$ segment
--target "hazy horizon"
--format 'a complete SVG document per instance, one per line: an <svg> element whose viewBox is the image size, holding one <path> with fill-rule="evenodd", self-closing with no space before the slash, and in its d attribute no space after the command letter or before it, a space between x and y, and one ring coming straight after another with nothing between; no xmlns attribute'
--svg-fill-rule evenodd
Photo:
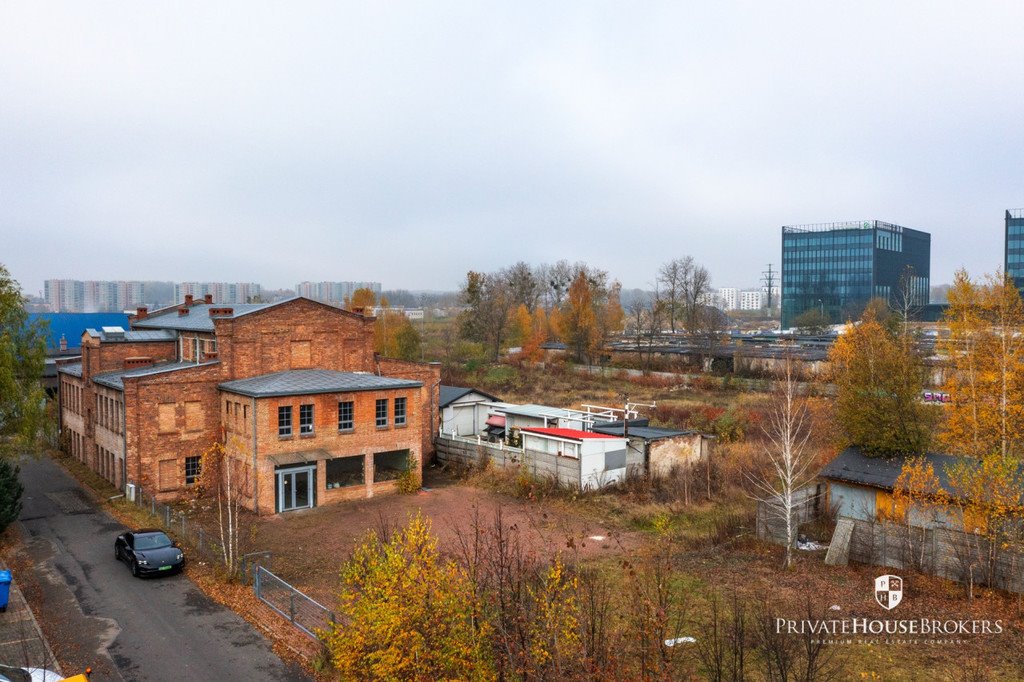
<svg viewBox="0 0 1024 682"><path fill-rule="evenodd" d="M38 293L46 278L257 282L270 289L290 288L302 280L375 280L388 289L454 291L469 269L488 271L517 262L585 261L607 271L627 288L648 288L660 263L688 254L709 268L715 287L754 287L767 263L780 267L781 225L877 219L932 233L932 284L948 283L961 265L977 275L1002 267L1004 210L1023 206L1024 41L1015 39L1024 4L948 5L872 2L843 7L811 3L623 6L615 3L370 5L312 2L294 6L181 2L172 6L95 3L7 4L0 13L0 233L3 262L27 292Z"/></svg>

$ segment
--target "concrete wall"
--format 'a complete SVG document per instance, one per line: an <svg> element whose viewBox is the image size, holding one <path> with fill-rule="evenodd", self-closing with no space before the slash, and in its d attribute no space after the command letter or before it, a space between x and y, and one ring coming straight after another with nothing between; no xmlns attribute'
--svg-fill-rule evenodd
<svg viewBox="0 0 1024 682"><path fill-rule="evenodd" d="M705 459L708 453L708 441L700 434L687 434L672 438L651 442L650 447L650 471L652 475L669 475L673 467L691 465Z"/></svg>

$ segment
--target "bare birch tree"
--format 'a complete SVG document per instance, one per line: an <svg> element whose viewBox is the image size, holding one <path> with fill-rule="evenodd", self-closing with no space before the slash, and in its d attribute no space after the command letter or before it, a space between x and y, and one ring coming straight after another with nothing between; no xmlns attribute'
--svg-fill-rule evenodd
<svg viewBox="0 0 1024 682"><path fill-rule="evenodd" d="M200 485L197 490L198 495L212 504L216 505L221 557L225 569L233 574L237 567L240 556L240 528L243 524L242 497L251 497L253 491L247 468L237 460L228 455L224 445L218 442L214 444L202 454L200 462Z"/></svg>
<svg viewBox="0 0 1024 682"><path fill-rule="evenodd" d="M806 401L798 393L798 381L791 358L787 358L782 384L773 399L763 430L767 438L765 449L768 466L763 474L751 477L751 482L764 498L769 516L776 518L784 523L786 538L786 549L783 566L786 570L790 567L796 530L794 516L798 501L797 492L813 478L812 466L814 461L813 451L807 447L811 433L810 416Z"/></svg>

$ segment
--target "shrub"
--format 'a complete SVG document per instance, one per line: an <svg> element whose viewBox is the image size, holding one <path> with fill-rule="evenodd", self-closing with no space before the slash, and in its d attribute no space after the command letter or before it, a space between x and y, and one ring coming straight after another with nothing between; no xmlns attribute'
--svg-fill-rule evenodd
<svg viewBox="0 0 1024 682"><path fill-rule="evenodd" d="M11 523L17 519L21 509L21 496L23 492L23 487L18 478L21 468L6 459L0 459L0 533Z"/></svg>

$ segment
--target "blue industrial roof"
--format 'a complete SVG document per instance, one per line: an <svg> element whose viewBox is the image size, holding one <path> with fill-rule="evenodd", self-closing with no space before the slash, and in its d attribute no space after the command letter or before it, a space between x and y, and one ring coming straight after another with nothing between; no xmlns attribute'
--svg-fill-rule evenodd
<svg viewBox="0 0 1024 682"><path fill-rule="evenodd" d="M120 326L127 329L129 325L128 317L125 313L107 312L99 313L29 313L29 322L42 321L47 322L49 326L47 341L48 348L58 348L61 335L65 337L69 348L79 348L81 336L87 328L99 329L105 326Z"/></svg>
<svg viewBox="0 0 1024 682"><path fill-rule="evenodd" d="M345 372L329 370L306 369L286 371L262 375L250 378L224 382L218 387L222 390L252 397L262 397L317 394L421 387L422 383L417 381L380 376L367 373Z"/></svg>

